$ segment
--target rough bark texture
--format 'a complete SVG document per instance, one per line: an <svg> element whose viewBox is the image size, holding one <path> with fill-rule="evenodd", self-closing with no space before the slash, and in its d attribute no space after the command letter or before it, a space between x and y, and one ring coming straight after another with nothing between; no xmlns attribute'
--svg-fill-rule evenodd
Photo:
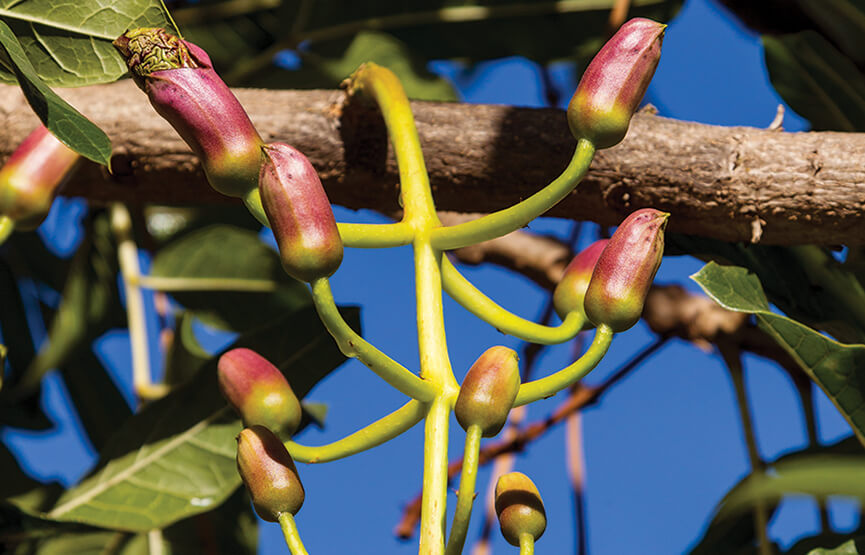
<svg viewBox="0 0 865 555"><path fill-rule="evenodd" d="M553 216L589 220L612 225L637 208L651 206L673 213L667 230L733 241L759 240L768 244L865 244L865 233L858 232L865 220L865 135L837 133L787 133L749 128L727 128L683 122L642 114L635 117L629 137L615 148L598 153L589 174L578 190L549 213ZM505 207L533 193L563 170L574 145L561 110L483 105L417 102L413 105L438 207L450 210L485 212ZM380 119L374 110L357 102L345 107L341 91L236 91L265 139L289 141L307 154L319 171L332 201L351 208L374 208L387 212L398 209L397 172ZM102 201L188 203L225 201L207 187L195 158L170 127L157 116L131 82L66 91L62 94L107 131L115 145L113 176L89 164L70 183L65 193ZM6 157L37 122L16 87L0 87L0 119L6 132L0 139L0 156Z"/></svg>

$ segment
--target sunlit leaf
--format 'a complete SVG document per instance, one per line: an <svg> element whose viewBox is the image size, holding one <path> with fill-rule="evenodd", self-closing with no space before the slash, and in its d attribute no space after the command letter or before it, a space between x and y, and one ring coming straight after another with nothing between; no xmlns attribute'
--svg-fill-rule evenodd
<svg viewBox="0 0 865 555"><path fill-rule="evenodd" d="M812 329L789 318L773 313L770 309L758 278L746 269L738 266L721 266L711 261L692 277L710 297L727 309L754 314L762 328L783 347L811 378L821 387L850 425L861 441L865 442L865 351L865 344L842 344L818 333Z"/></svg>

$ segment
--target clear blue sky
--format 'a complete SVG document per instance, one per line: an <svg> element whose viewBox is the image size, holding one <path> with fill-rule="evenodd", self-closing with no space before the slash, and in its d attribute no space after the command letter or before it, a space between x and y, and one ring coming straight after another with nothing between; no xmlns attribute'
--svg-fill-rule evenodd
<svg viewBox="0 0 865 555"><path fill-rule="evenodd" d="M682 553L698 538L722 495L747 472L747 461L731 386L719 361L686 344L673 342L586 412L583 420L587 466L587 501L590 554L663 554ZM729 20L711 0L690 0L667 30L662 60L647 98L665 116L722 125L766 126L773 120L779 100L767 81L759 39ZM419 489L421 477L422 432L420 426L391 443L347 460L299 468L308 496L298 518L301 535L311 553L415 553L416 542L400 543L391 536L402 507ZM362 305L365 336L408 367L417 367L412 262L407 248L384 251L349 251L332 282L338 303ZM398 407L405 400L359 364L348 363L314 389L308 399L330 403L327 430L307 430L298 439L314 445L335 440ZM35 476L73 482L83 474L95 456L76 434L59 380L49 378L44 401L59 427L46 434L4 433L5 438ZM768 458L805 446L805 434L793 387L782 372L755 358L746 359L747 385L757 411L757 431L761 453ZM538 545L539 553L566 553L573 546L572 513L564 459L564 428L555 429L518 458L517 468L534 478L547 506L548 528ZM520 58L487 64L466 81L447 63L432 64L433 69L453 78L465 101L543 106L536 67ZM451 360L459 377L489 345L518 345L446 299L445 307ZM465 274L493 298L521 315L535 317L544 301L545 293L522 277L494 269L466 269ZM809 500L786 501L771 524L770 534L785 546L818 528L816 508ZM653 339L643 323L615 340L612 352L587 380L595 384ZM128 338L116 333L103 342L100 352L111 358L119 380L128 386ZM818 415L822 439L828 440L849 434L849 428L821 394ZM656 278L661 282L681 282L701 266L694 259L668 258ZM287 553L277 525L262 526L262 554ZM841 531L856 526L853 504L833 501L832 522ZM552 372L565 364L569 347L549 348L536 370ZM553 72L565 104L575 86L573 67L557 66ZM570 225L553 219L533 223L531 230L566 235ZM560 402L561 396L531 406L529 420L541 418ZM337 210L337 218L344 221L379 221L377 215ZM451 436L453 454L461 452L463 432L454 421ZM784 128L794 131L804 129L803 121L788 110ZM495 552L516 552L495 533ZM468 546L476 535L481 512L475 511ZM483 495L488 475L484 469L477 480ZM587 226L583 242L593 240L594 226Z"/></svg>

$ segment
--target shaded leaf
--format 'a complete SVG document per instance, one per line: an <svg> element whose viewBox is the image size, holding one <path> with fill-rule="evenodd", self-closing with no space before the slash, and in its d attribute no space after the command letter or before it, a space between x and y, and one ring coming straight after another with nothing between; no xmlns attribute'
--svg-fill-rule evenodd
<svg viewBox="0 0 865 555"><path fill-rule="evenodd" d="M195 335L193 327L194 318L188 311L180 311L175 317L176 323L173 338L166 354L164 383L169 386L181 384L195 375L198 371L212 356L201 347Z"/></svg>
<svg viewBox="0 0 865 555"><path fill-rule="evenodd" d="M31 107L42 122L52 133L57 138L67 146L90 160L108 166L112 149L110 140L104 132L51 90L40 78L31 64L24 50L10 28L0 19L0 64L13 73Z"/></svg>
<svg viewBox="0 0 865 555"><path fill-rule="evenodd" d="M154 257L151 272L153 276L191 279L206 278L256 280L271 282L275 290L264 292L245 292L222 290L216 296L213 291L190 292L173 292L173 297L205 324L222 329L241 331L253 328L310 303L310 298L306 286L285 274L276 252L261 241L255 232L227 225L213 225L187 234L163 247Z"/></svg>
<svg viewBox="0 0 865 555"><path fill-rule="evenodd" d="M735 266L721 266L712 261L691 277L706 293L722 306L731 310L754 314L762 328L785 349L802 368L824 391L848 422L859 439L865 444L865 349L865 345L857 344L848 345L836 342L791 319L771 312L758 278L746 269Z"/></svg>
<svg viewBox="0 0 865 555"><path fill-rule="evenodd" d="M815 31L804 31L799 33L776 37L762 36L766 63L773 86L782 98L799 114L809 120L814 130L865 131L865 78L852 61Z"/></svg>
<svg viewBox="0 0 865 555"><path fill-rule="evenodd" d="M172 27L160 0L115 0L107 1L79 0L75 2L58 3L54 0L1 0L0 5L0 19L10 27L30 56L37 75L50 86L72 87L116 81L127 72L126 64L110 43L130 27ZM0 72L0 80L14 82L13 74Z"/></svg>
<svg viewBox="0 0 865 555"><path fill-rule="evenodd" d="M214 358L186 385L146 407L123 426L102 453L97 470L77 486L67 491L45 516L54 520L79 522L118 530L141 531L166 526L180 519L203 512L222 503L240 483L235 464L235 437L242 425L218 392ZM267 327L242 337L232 348L242 346L256 350L280 367L299 396L304 396L316 382L345 360L319 321L312 307L308 307ZM354 309L347 315L353 326L358 326L358 312Z"/></svg>
<svg viewBox="0 0 865 555"><path fill-rule="evenodd" d="M812 21L816 23L825 36L856 63L861 66L865 61L865 4L860 0L796 0L796 2Z"/></svg>
<svg viewBox="0 0 865 555"><path fill-rule="evenodd" d="M809 552L808 555L859 555L865 552L865 539L861 538L855 538L847 541L834 548L818 548Z"/></svg>
<svg viewBox="0 0 865 555"><path fill-rule="evenodd" d="M327 415L329 410L329 406L327 403L308 401L302 401L301 403L303 411L303 419L315 424L319 428L324 428Z"/></svg>

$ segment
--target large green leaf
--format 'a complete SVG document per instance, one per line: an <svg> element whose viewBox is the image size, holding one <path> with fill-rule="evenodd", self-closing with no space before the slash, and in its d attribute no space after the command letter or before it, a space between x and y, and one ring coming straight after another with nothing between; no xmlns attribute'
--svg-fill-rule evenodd
<svg viewBox="0 0 865 555"><path fill-rule="evenodd" d="M174 298L204 323L218 328L241 331L255 327L309 303L310 299L306 286L286 275L276 252L261 241L255 232L227 225L214 225L185 235L162 248L154 258L151 272L153 276L196 279L205 278L249 280L272 283L274 290L265 292L241 292L224 289L216 296L213 291L195 292L173 292Z"/></svg>
<svg viewBox="0 0 865 555"><path fill-rule="evenodd" d="M18 38L31 59L37 75L48 85L66 87L111 82L123 76L127 70L125 63L110 43L130 27L172 27L160 0L79 0L64 2L53 0L0 0L0 19L7 24ZM0 72L0 80L14 83L15 77L11 71Z"/></svg>
<svg viewBox="0 0 865 555"><path fill-rule="evenodd" d="M818 548L809 552L808 555L859 555L865 553L865 538L855 538L847 541L834 548Z"/></svg>
<svg viewBox="0 0 865 555"><path fill-rule="evenodd" d="M764 294L759 279L745 268L734 266L720 266L714 262L710 262L691 278L698 283L708 295L721 305L731 310L754 314L762 328L782 346L803 369L824 391L851 426L855 434L865 444L865 358L865 344L842 344L820 334L800 323L772 312Z"/></svg>
<svg viewBox="0 0 865 555"><path fill-rule="evenodd" d="M215 367L217 359L213 359L192 381L164 398L147 406L118 431L101 455L98 469L77 486L67 491L44 517L55 520L79 522L117 530L140 531L164 527L180 519L211 509L224 501L240 483L235 464L235 437L240 429L240 422L224 401L218 390ZM241 338L234 346L244 346L256 350L279 366L285 373L296 393L302 397L321 378L345 360L318 319L312 307L307 307L269 326ZM357 310L348 315L353 327L358 325Z"/></svg>
<svg viewBox="0 0 865 555"><path fill-rule="evenodd" d="M766 63L773 86L785 101L799 114L808 119L814 130L865 131L865 78L850 59L838 50L819 34L813 31L804 31L799 33L774 37L763 35Z"/></svg>
<svg viewBox="0 0 865 555"><path fill-rule="evenodd" d="M51 90L39 76L31 64L22 46L8 25L0 19L0 64L14 75L31 107L42 122L60 141L83 156L93 161L108 166L112 150L110 140L104 132Z"/></svg>

